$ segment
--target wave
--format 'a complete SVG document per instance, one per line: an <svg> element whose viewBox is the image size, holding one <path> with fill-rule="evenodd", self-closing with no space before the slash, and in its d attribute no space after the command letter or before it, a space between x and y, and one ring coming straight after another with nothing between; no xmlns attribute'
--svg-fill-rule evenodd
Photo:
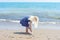
<svg viewBox="0 0 60 40"><path fill-rule="evenodd" d="M10 22L19 23L21 21L16 20L4 19L0 19L0 22Z"/></svg>
<svg viewBox="0 0 60 40"><path fill-rule="evenodd" d="M4 19L0 19L0 22L11 22L16 23L20 23L20 20L16 20ZM60 22L39 22L39 24L60 24Z"/></svg>

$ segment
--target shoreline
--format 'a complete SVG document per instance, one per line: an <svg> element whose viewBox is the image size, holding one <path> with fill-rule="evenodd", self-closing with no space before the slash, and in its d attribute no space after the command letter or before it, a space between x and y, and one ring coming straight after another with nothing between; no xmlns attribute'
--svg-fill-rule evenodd
<svg viewBox="0 0 60 40"><path fill-rule="evenodd" d="M8 29L13 30L25 29L25 27L21 26L20 23L12 22L6 21L8 22L4 21L6 22L0 22L0 29L7 29L10 30ZM50 22L48 22L44 23L46 22L41 22L40 24L39 22L38 28L34 28L33 26L33 29L49 29L53 30L51 29L56 30L54 29L60 30L60 22L57 23L53 22L48 23ZM52 25L52 23L53 23L53 24Z"/></svg>
<svg viewBox="0 0 60 40"><path fill-rule="evenodd" d="M0 19L0 22L7 22L18 23L20 22L20 20L16 20L6 19ZM43 22L45 21L39 21L40 24L46 24L44 23L49 24L60 24L60 22L53 21L49 21Z"/></svg>

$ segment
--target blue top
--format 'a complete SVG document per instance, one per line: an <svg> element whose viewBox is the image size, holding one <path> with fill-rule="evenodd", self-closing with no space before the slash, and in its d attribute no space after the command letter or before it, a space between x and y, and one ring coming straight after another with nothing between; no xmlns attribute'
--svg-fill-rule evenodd
<svg viewBox="0 0 60 40"><path fill-rule="evenodd" d="M22 26L29 27L28 21L29 22L31 21L27 19L30 17L28 16L26 17L25 17L20 20L20 24L22 24Z"/></svg>

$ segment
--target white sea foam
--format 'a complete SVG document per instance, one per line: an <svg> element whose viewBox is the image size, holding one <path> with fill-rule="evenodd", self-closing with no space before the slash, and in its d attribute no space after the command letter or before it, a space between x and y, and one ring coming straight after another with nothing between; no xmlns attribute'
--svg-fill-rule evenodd
<svg viewBox="0 0 60 40"><path fill-rule="evenodd" d="M21 21L16 20L12 20L4 19L0 19L0 22L12 22L19 23Z"/></svg>
<svg viewBox="0 0 60 40"><path fill-rule="evenodd" d="M59 22L38 22L41 24L57 24Z"/></svg>
<svg viewBox="0 0 60 40"><path fill-rule="evenodd" d="M21 21L15 20L9 20L9 22L13 22L18 23Z"/></svg>
<svg viewBox="0 0 60 40"><path fill-rule="evenodd" d="M6 21L6 19L0 19L0 23L2 21Z"/></svg>
<svg viewBox="0 0 60 40"><path fill-rule="evenodd" d="M21 21L19 20L12 20L4 19L0 19L0 22L10 22L19 23ZM39 22L39 24L60 24L60 22Z"/></svg>

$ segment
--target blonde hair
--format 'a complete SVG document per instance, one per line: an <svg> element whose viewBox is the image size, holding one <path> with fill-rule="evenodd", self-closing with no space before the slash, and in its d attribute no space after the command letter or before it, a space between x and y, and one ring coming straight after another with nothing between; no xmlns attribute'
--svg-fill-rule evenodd
<svg viewBox="0 0 60 40"><path fill-rule="evenodd" d="M33 23L36 29L38 26L39 18L36 16L30 16L29 21L30 19L32 21L32 25Z"/></svg>

